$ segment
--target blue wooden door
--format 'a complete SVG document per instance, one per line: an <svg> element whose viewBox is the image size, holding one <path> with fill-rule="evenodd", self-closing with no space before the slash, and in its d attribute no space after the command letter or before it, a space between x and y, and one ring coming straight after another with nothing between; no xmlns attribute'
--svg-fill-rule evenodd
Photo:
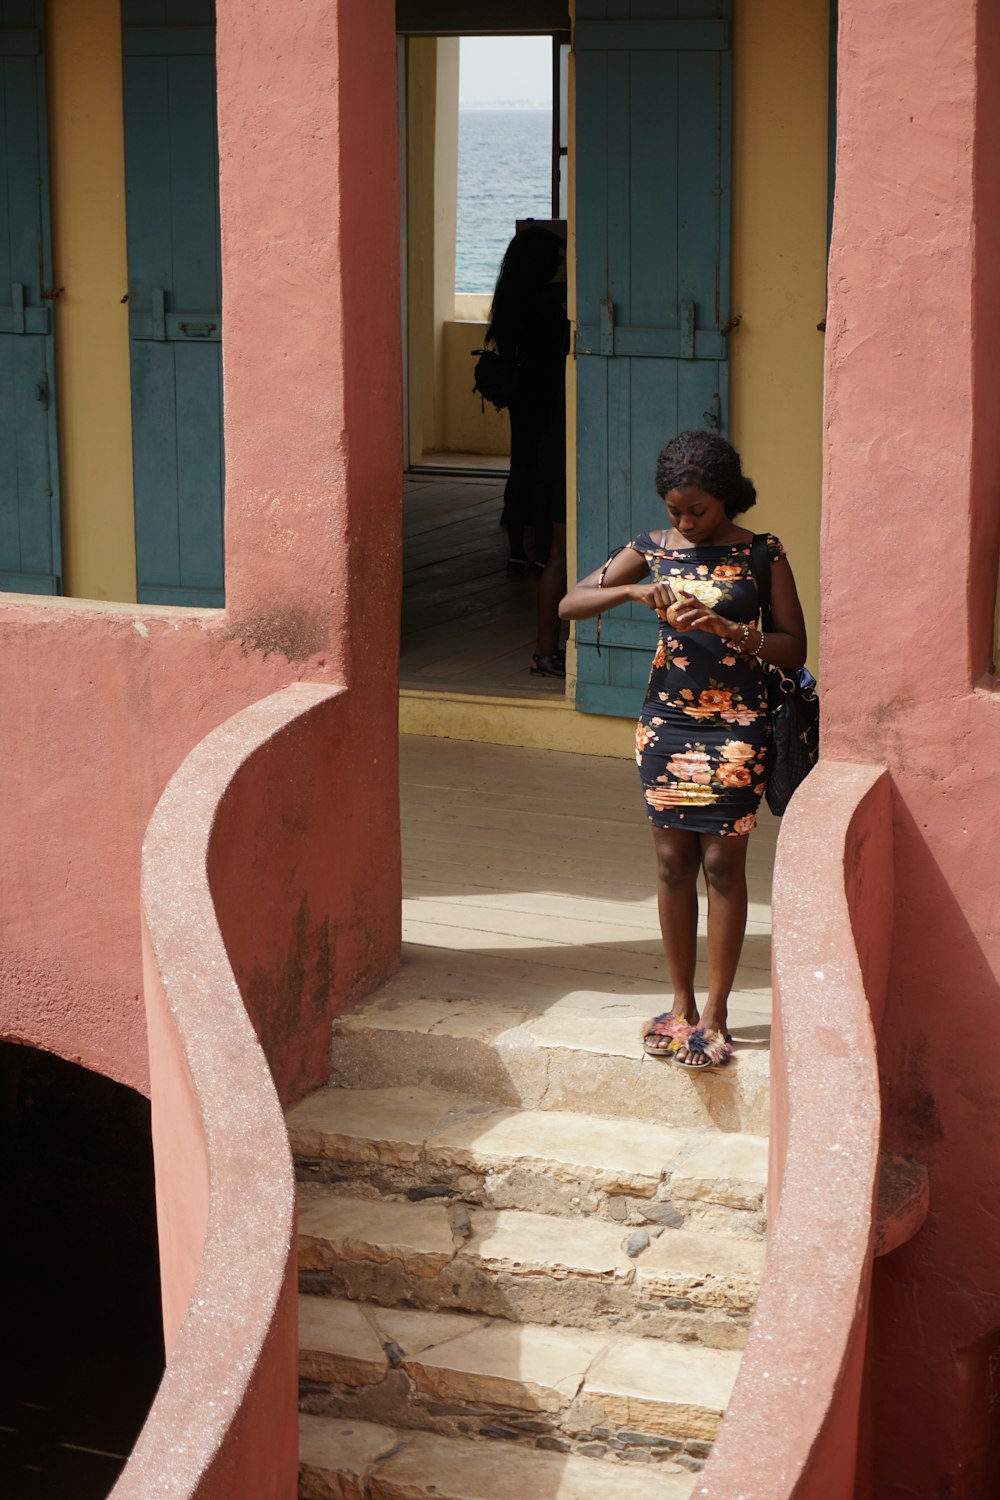
<svg viewBox="0 0 1000 1500"><path fill-rule="evenodd" d="M52 288L42 0L0 0L0 590L47 594L61 593L61 563L57 442L55 419L55 373L50 293Z"/></svg>
<svg viewBox="0 0 1000 1500"><path fill-rule="evenodd" d="M574 35L576 66L577 226L578 562L585 572L663 514L652 484L657 453L666 441L684 428L727 428L728 366L731 89L730 0L579 0ZM648 610L631 605L604 619L598 655L595 621L579 623L578 709L634 716L640 705L656 636Z"/></svg>
<svg viewBox="0 0 1000 1500"><path fill-rule="evenodd" d="M137 584L139 602L210 606L224 604L221 337L221 291L214 21L211 0L124 0L123 13L125 148Z"/></svg>

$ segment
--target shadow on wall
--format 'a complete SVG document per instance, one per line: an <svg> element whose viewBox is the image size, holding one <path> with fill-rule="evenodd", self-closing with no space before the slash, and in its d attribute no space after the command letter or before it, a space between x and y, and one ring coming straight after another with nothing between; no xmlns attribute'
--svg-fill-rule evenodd
<svg viewBox="0 0 1000 1500"><path fill-rule="evenodd" d="M996 1171L996 1059L1000 1042L1000 986L981 941L963 910L961 896L936 860L922 827L898 794L894 799L894 837L897 849L895 971L879 1045L885 1147L928 1163L932 1211L924 1231L874 1268L866 1402L869 1423L860 1467L862 1500L892 1500L917 1493L945 1494L947 1473L963 1472L966 1496L1000 1496L1000 1337L995 1286L1000 1191ZM938 1415L926 1449L912 1440L912 1410L931 1386ZM927 1471L928 1448L940 1470ZM961 1153L948 1145L961 1132ZM954 1276L940 1274L942 1264L954 1269ZM982 1290L970 1300L968 1285Z"/></svg>
<svg viewBox="0 0 1000 1500"><path fill-rule="evenodd" d="M0 1187L4 1228L0 1254L0 1492L14 1500L103 1500L121 1471L155 1395L164 1365L149 1103L142 1095L97 1073L30 1047L0 1042Z"/></svg>

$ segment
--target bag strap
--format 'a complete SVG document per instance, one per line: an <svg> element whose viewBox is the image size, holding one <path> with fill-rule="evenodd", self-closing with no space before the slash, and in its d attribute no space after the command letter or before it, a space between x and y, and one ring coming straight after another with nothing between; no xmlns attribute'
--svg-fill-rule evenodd
<svg viewBox="0 0 1000 1500"><path fill-rule="evenodd" d="M757 585L762 626L771 624L771 566L768 551L768 535L763 533L753 535L750 552L750 563L751 571Z"/></svg>
<svg viewBox="0 0 1000 1500"><path fill-rule="evenodd" d="M599 589L603 587L607 571L615 557L631 543L625 543L613 550L603 565L601 569L597 585ZM597 653L601 655L601 636L602 614L599 613L596 620L596 645Z"/></svg>

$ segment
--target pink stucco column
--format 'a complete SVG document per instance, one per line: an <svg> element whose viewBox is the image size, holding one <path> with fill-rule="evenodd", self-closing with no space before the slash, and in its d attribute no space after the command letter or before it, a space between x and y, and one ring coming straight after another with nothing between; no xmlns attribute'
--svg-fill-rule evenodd
<svg viewBox="0 0 1000 1500"><path fill-rule="evenodd" d="M1000 1326L1000 1074L1000 917L995 830L1000 809L1000 701L989 672L1000 527L1000 433L997 358L1000 339L1000 109L997 102L1000 26L996 5L967 0L841 0L837 197L828 318L821 674L827 756L886 764L894 785L895 909L892 958L880 1047L886 1146L927 1160L931 1176L931 1213L920 1234L875 1266L862 1493L886 1500L904 1496L982 1497L997 1483L988 1411L996 1405L996 1331Z"/></svg>
<svg viewBox="0 0 1000 1500"><path fill-rule="evenodd" d="M395 743L402 440L400 387L395 33L392 0L300 0L286 7L257 0L219 0L218 59L223 241L227 608L223 611L160 609L0 595L0 1034L52 1050L140 1089L148 1087L138 914L139 855L143 834L165 784L198 742L239 710L298 680L346 685L350 696L340 735L338 772L367 814L367 827L340 851L355 873L370 983L398 961L399 867Z"/></svg>

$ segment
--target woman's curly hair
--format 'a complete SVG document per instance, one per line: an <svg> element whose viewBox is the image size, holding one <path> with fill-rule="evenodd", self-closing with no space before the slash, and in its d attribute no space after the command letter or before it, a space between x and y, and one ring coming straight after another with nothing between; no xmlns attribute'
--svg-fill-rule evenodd
<svg viewBox="0 0 1000 1500"><path fill-rule="evenodd" d="M716 432L687 430L672 439L660 452L656 464L655 487L661 498L674 489L700 488L720 500L730 518L751 508L756 502L756 490L751 480L742 473L740 454Z"/></svg>

